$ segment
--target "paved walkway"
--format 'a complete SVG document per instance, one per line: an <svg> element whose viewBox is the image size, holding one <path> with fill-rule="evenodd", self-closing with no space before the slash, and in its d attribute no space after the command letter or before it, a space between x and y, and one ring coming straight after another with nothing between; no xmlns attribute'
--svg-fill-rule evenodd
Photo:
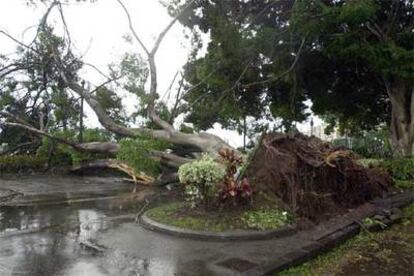
<svg viewBox="0 0 414 276"><path fill-rule="evenodd" d="M388 211L392 209L393 203L389 202L388 206L382 205L366 204L354 210L348 214L326 222L311 230L302 232L288 237L261 241L213 242L199 241L169 236L145 230L133 223L126 223L97 236L97 242L109 248L109 252L120 252L129 258L141 260L145 267L140 268L141 275L261 275L272 272L276 272L309 259L331 248L350 237L358 233L360 227L357 221L383 211ZM413 196L408 196L403 202L413 201ZM106 266L106 260L103 260L102 266Z"/></svg>
<svg viewBox="0 0 414 276"><path fill-rule="evenodd" d="M145 205L144 200L155 193L150 189L143 189L133 196L113 196L124 193L130 186L110 185L118 182L114 179L56 177L52 179L30 178L15 180L0 180L0 188L16 190L24 195L0 208L0 275L86 275L90 276L103 275L261 275L274 271L278 271L291 265L299 263L328 249L359 231L359 226L355 221L381 212L390 218L392 208L413 200L413 194L399 195L390 200L381 200L373 204L367 204L342 217L327 222L314 229L283 238L259 241L215 242L202 241L180 238L145 230L135 222L136 213ZM66 189L64 194L77 198L83 194L96 200L75 204L43 205L45 197L39 195L55 196L61 188ZM29 207L24 206L34 198L40 198L40 205L33 204Z"/></svg>
<svg viewBox="0 0 414 276"><path fill-rule="evenodd" d="M54 204L71 200L75 200L91 198L92 199L118 195L131 192L133 188L133 184L123 182L120 178L112 177L84 177L72 175L63 176L41 175L33 176L0 178L0 202L9 206L19 206L35 204ZM11 195L14 200L9 200Z"/></svg>

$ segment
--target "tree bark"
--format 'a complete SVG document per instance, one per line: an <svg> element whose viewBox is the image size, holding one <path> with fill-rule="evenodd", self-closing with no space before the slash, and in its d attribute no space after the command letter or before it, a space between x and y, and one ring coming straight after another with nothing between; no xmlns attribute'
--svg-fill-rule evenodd
<svg viewBox="0 0 414 276"><path fill-rule="evenodd" d="M394 156L397 157L401 157L414 156L414 87L407 81L400 79L387 83L387 91L390 98L392 110L390 128L390 140Z"/></svg>
<svg viewBox="0 0 414 276"><path fill-rule="evenodd" d="M99 121L104 128L118 135L125 137L130 137L138 139L144 135L149 136L155 139L163 139L179 148L183 149L186 154L164 153L154 153L152 157L159 159L162 164L168 167L176 169L182 164L200 156L200 152L205 152L217 156L220 149L225 148L233 149L230 145L220 138L214 135L206 133L190 134L181 132L175 129L172 124L164 120L157 114L156 107L156 102L159 96L157 89L157 70L155 60L155 56L160 45L166 35L178 19L181 12L177 14L158 36L151 50L143 44L133 27L130 15L127 9L123 4L121 0L117 0L124 10L128 19L130 30L146 54L150 71L150 88L148 94L150 100L147 106L147 114L149 119L161 129L129 128L116 123L106 112L106 111L90 91L82 86L79 78L75 80L67 76L67 64L62 60L57 51L53 57L58 72L65 85L85 100L97 116ZM114 157L119 150L119 145L115 143L104 143L96 142L79 144L55 137L45 131L37 129L31 126L10 114L2 114L16 122L7 124L23 128L33 133L53 139L57 142L65 144L70 146L77 150L96 153L105 153ZM42 18L39 28L45 25L50 11L56 4L52 4L49 9L47 14ZM37 52L36 50L12 38L14 40L21 44L31 51ZM190 6L193 1L191 1L183 10Z"/></svg>

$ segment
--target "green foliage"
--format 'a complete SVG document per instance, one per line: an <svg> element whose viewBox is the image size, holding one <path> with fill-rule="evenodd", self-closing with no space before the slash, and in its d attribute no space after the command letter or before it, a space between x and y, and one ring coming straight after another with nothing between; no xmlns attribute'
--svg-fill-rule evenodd
<svg viewBox="0 0 414 276"><path fill-rule="evenodd" d="M126 138L119 141L120 146L120 150L117 154L117 159L126 163L134 169L137 173L144 172L149 175L153 176L157 176L161 171L160 163L158 161L151 159L149 152L153 150L160 151L164 151L170 147L169 143L161 139L155 139L148 137L141 137L137 139Z"/></svg>
<svg viewBox="0 0 414 276"><path fill-rule="evenodd" d="M381 221L377 219L371 218L366 218L362 220L362 224L366 227L371 227L375 225L379 225L382 229L384 229L388 226Z"/></svg>
<svg viewBox="0 0 414 276"><path fill-rule="evenodd" d="M245 222L249 227L253 229L266 230L278 228L285 225L290 224L293 220L292 216L288 212L280 210L272 209L263 209L261 210L251 210L247 211L242 215L241 220Z"/></svg>
<svg viewBox="0 0 414 276"><path fill-rule="evenodd" d="M392 156L391 148L388 137L388 130L382 129L383 130L367 131L348 139L348 142L344 139L337 139L332 141L333 145L338 146L345 146L350 148L351 150L365 158L370 158L374 159L383 158L388 158Z"/></svg>
<svg viewBox="0 0 414 276"><path fill-rule="evenodd" d="M35 170L35 171L43 169L45 164L47 160L38 156L30 155L19 155L9 156L0 156L0 173L9 173L30 170Z"/></svg>
<svg viewBox="0 0 414 276"><path fill-rule="evenodd" d="M397 187L404 189L414 189L414 158L400 158L398 159L362 159L357 162L366 167L382 167L389 171L394 180Z"/></svg>
<svg viewBox="0 0 414 276"><path fill-rule="evenodd" d="M414 189L414 158L400 158L398 159L393 159L385 160L381 162L380 166L386 168L391 174L394 179L396 186L402 189Z"/></svg>
<svg viewBox="0 0 414 276"><path fill-rule="evenodd" d="M122 99L116 93L111 90L106 88L107 87L100 87L96 92L95 98L99 102L101 106L105 111L107 115L117 123L119 124L123 124L127 121L126 117L124 113L124 109L122 103Z"/></svg>
<svg viewBox="0 0 414 276"><path fill-rule="evenodd" d="M184 204L180 203L171 203L157 207L156 207L147 211L146 215L154 220L168 225L172 225L183 229L187 229L203 231L212 231L219 232L231 229L233 226L229 220L222 220L209 217L210 218L205 218L199 215L198 216L188 215L187 214L179 215L180 211L184 210L188 207Z"/></svg>
<svg viewBox="0 0 414 276"><path fill-rule="evenodd" d="M263 230L276 229L292 222L291 218L284 220L284 216L280 210L276 210L269 209L266 211L261 210L253 211L234 210L230 212L211 213L193 209L189 209L186 204L174 202L162 205L151 209L146 212L147 216L156 221L165 224L174 226L185 229L204 231L210 231L219 232L237 229L256 230ZM274 215L271 214L275 212L279 214L280 219L276 219Z"/></svg>
<svg viewBox="0 0 414 276"><path fill-rule="evenodd" d="M394 179L395 183L395 186L401 189L409 189L413 190L414 188L414 179L408 180L404 180Z"/></svg>
<svg viewBox="0 0 414 276"><path fill-rule="evenodd" d="M277 276L302 276L325 275L363 275L367 273L366 268L372 266L376 268L375 273L378 275L409 275L411 272L410 267L406 265L405 259L410 260L414 253L414 232L412 231L414 224L414 203L403 209L403 223L389 227L384 231L371 233L364 231L355 237L329 252L298 266L293 267L278 273ZM394 242L390 243L391 239Z"/></svg>
<svg viewBox="0 0 414 276"><path fill-rule="evenodd" d="M224 177L224 168L219 164L211 157L205 154L201 159L193 162L182 165L179 169L179 176L180 182L186 185L192 185L190 184L201 185L212 186Z"/></svg>
<svg viewBox="0 0 414 276"><path fill-rule="evenodd" d="M383 161L382 159L376 159L373 158L369 159L359 159L357 162L361 165L367 168L376 167L380 166Z"/></svg>
<svg viewBox="0 0 414 276"><path fill-rule="evenodd" d="M0 56L0 67L13 69L0 78L1 89L0 94L0 109L8 112L20 118L36 128L40 128L42 118L42 124L51 132L59 128L68 128L75 127L79 120L79 101L78 97L69 92L59 70L63 68L68 82L78 82L77 72L82 67L82 63L75 55L68 46L67 36L61 37L55 34L53 27L46 24L38 27L35 39L30 45L30 49L18 45L16 54L11 57ZM33 136L23 129L7 126L1 126L0 142L5 142L12 146L34 140ZM56 55L60 61L56 63Z"/></svg>
<svg viewBox="0 0 414 276"><path fill-rule="evenodd" d="M51 165L75 165L98 159L106 158L105 156L100 154L95 154L80 152L75 150L69 146L61 144L57 144L49 138L43 138L42 145L38 148L37 152L37 156L43 159L48 159L50 149L53 145L53 151L51 157ZM97 129L84 129L83 138L83 142L103 142L110 141L111 137L110 133L104 130L95 128ZM55 137L63 138L70 141L77 142L78 136L78 132L74 130L65 130L52 133Z"/></svg>
<svg viewBox="0 0 414 276"><path fill-rule="evenodd" d="M218 183L225 175L225 170L223 166L218 163L211 157L205 154L201 159L190 163L187 163L181 166L178 171L180 182L185 185L185 190L186 198L190 203L194 207L204 202L204 207L208 208L216 192Z"/></svg>
<svg viewBox="0 0 414 276"><path fill-rule="evenodd" d="M400 159L396 159L384 160L381 165L389 170L394 178L398 180L408 181L410 180L414 181L414 158L398 158Z"/></svg>

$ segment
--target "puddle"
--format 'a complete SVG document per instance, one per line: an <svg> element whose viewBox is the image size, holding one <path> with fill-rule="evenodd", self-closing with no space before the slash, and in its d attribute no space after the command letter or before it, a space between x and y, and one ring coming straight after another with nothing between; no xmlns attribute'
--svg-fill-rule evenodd
<svg viewBox="0 0 414 276"><path fill-rule="evenodd" d="M138 192L134 195L128 194L114 198L108 198L101 200L53 205L33 204L26 206L15 207L11 206L0 206L0 275L66 275L71 276L86 275L90 276L115 275L104 268L108 260L85 247L83 244L94 244L97 235L118 226L120 222L134 221L136 212L143 206L142 199L146 194L146 190L142 194ZM27 181L32 185L33 179L19 179L20 183ZM70 184L69 180L65 178L66 184ZM129 274L115 273L117 275L127 275ZM58 178L52 182L59 182ZM80 183L80 179L75 180Z"/></svg>

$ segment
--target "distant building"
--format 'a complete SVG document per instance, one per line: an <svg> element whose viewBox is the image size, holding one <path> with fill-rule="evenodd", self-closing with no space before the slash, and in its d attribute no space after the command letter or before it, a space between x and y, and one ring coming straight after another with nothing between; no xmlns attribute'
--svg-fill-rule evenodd
<svg viewBox="0 0 414 276"><path fill-rule="evenodd" d="M337 129L334 129L334 131L328 135L328 134L325 133L325 128L328 126L327 123L323 122L321 124L314 126L312 126L306 131L303 133L309 136L313 135L314 136L322 140L327 141L331 141L335 139L340 139L345 137L341 136Z"/></svg>

